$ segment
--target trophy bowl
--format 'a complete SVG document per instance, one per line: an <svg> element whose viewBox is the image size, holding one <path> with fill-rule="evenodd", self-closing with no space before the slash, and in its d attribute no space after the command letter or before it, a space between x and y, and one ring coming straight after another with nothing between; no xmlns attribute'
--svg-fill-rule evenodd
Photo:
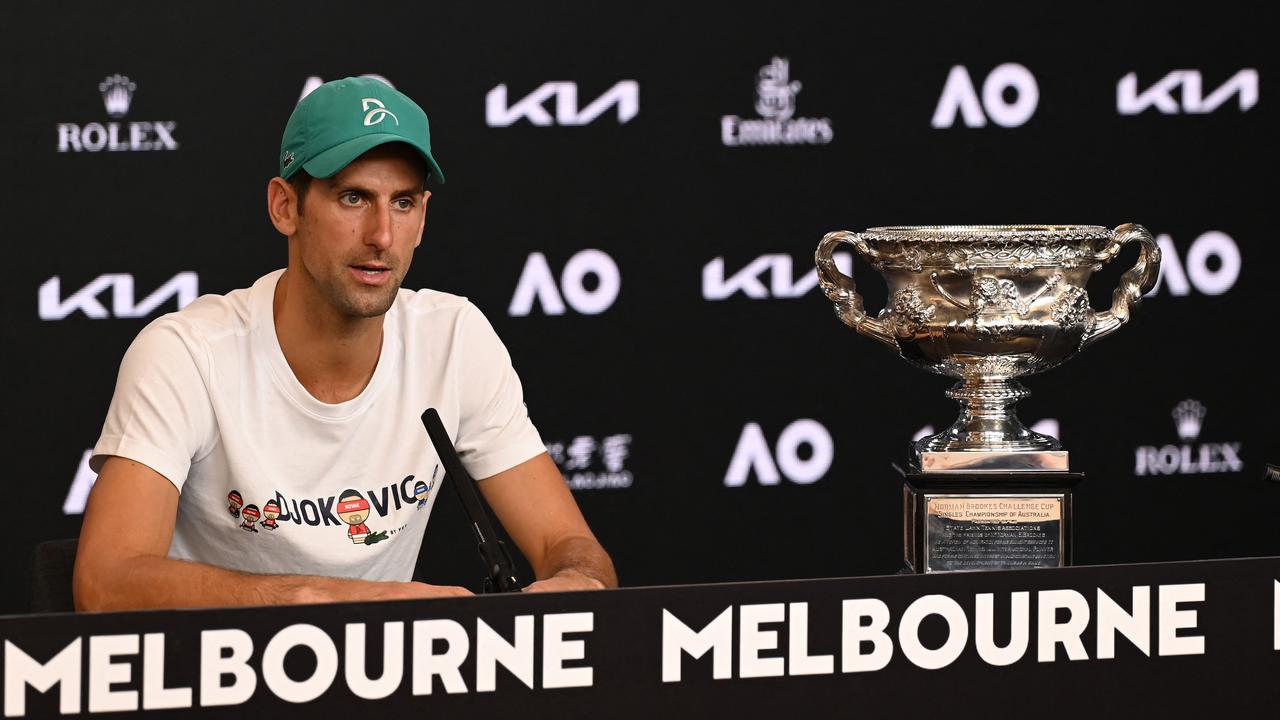
<svg viewBox="0 0 1280 720"><path fill-rule="evenodd" d="M1128 224L1112 229L1090 225L903 226L872 228L860 233L839 231L825 235L815 254L820 285L844 323L893 349L913 366L960 380L947 394L961 404L960 418L945 431L915 442L912 462L919 469L942 471L1066 470L1066 453L1055 438L1028 430L1018 419L1012 406L1028 393L1015 378L1053 368L1126 323L1134 307L1157 280L1161 252L1149 232L1140 225ZM889 289L886 307L875 317L868 315L852 278L837 269L832 254L839 244L847 244L882 274ZM1139 244L1138 262L1123 275L1107 311L1092 310L1085 289L1089 277L1131 242Z"/></svg>

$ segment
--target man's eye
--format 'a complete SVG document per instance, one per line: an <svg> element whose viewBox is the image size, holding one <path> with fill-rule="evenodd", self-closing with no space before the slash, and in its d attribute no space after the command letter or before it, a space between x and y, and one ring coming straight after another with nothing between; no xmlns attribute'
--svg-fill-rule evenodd
<svg viewBox="0 0 1280 720"><path fill-rule="evenodd" d="M359 195L355 193L347 193L341 196L341 201L344 203L350 205L355 205L359 203L361 199Z"/></svg>
<svg viewBox="0 0 1280 720"><path fill-rule="evenodd" d="M412 200L408 198L401 198L396 201L397 205L400 209L405 210L412 209L414 204Z"/></svg>

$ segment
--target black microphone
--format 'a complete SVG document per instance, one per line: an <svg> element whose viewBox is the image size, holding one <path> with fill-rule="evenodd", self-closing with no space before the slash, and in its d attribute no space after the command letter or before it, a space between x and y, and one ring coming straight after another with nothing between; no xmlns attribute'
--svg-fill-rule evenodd
<svg viewBox="0 0 1280 720"><path fill-rule="evenodd" d="M519 592L522 587L515 577L512 560L504 543L500 540L482 506L475 481L464 468L438 413L434 408L428 408L420 417L440 460L468 515L478 543L478 551L485 564L488 575L484 580L483 593Z"/></svg>

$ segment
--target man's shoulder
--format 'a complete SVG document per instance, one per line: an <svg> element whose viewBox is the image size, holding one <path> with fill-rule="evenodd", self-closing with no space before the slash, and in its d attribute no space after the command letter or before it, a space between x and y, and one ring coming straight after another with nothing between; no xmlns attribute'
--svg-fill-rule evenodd
<svg viewBox="0 0 1280 720"><path fill-rule="evenodd" d="M192 342L207 343L233 336L244 335L252 331L253 319L251 298L253 291L253 287L236 289L223 294L203 294L180 310L160 316L143 329L139 337L158 334L179 336L188 344Z"/></svg>
<svg viewBox="0 0 1280 720"><path fill-rule="evenodd" d="M227 334L239 334L249 330L251 323L249 302L250 288L241 288L222 294L204 294L178 311L161 316L151 323L148 329L165 327L196 334L208 339Z"/></svg>

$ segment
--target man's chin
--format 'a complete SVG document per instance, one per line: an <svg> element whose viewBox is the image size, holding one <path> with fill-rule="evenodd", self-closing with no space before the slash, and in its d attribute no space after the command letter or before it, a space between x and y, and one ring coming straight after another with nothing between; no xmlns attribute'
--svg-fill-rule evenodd
<svg viewBox="0 0 1280 720"><path fill-rule="evenodd" d="M358 290L348 291L337 305L341 310L343 314L353 318L372 318L385 315L393 305L399 289L399 282L394 282L385 287L377 288L362 288Z"/></svg>

